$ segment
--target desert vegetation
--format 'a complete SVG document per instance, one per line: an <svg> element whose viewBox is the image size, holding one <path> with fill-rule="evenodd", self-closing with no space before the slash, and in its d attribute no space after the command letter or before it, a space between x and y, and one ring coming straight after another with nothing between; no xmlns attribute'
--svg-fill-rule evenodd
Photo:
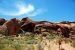
<svg viewBox="0 0 75 50"><path fill-rule="evenodd" d="M0 50L54 50L52 49L53 45L61 46L60 45L59 43L64 41L66 44L66 40L69 41L70 40L72 48L73 47L75 47L75 38L72 39L68 38L64 38L60 36L56 35L51 32L52 33L47 32L43 32L40 34L34 34L27 32L25 34L23 33L24 34L19 34L19 36L17 37L10 36L6 36L0 37ZM61 49L58 47L59 48L55 50L57 50ZM68 43L68 42L67 41L67 43Z"/></svg>

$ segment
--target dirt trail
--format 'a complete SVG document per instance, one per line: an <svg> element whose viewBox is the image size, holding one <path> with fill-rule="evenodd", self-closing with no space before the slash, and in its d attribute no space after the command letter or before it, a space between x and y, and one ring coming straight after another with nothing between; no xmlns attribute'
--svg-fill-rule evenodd
<svg viewBox="0 0 75 50"><path fill-rule="evenodd" d="M49 43L49 40L45 39L44 41L46 44L44 48L44 50L59 50L59 44L55 41L57 40L50 41ZM71 46L71 43L66 43L63 41L60 46L60 48L63 48L65 50L75 50L75 48Z"/></svg>

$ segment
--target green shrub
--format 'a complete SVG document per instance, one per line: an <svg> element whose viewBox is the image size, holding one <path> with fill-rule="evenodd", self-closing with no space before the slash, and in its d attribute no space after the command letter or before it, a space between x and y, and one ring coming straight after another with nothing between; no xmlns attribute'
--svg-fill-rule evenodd
<svg viewBox="0 0 75 50"><path fill-rule="evenodd" d="M17 50L11 47L7 47L0 50Z"/></svg>
<svg viewBox="0 0 75 50"><path fill-rule="evenodd" d="M75 38L72 42L72 46L75 47Z"/></svg>

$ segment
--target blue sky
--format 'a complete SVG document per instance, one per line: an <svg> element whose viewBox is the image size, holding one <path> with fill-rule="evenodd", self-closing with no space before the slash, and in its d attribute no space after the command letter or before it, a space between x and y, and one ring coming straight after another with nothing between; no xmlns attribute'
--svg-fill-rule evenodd
<svg viewBox="0 0 75 50"><path fill-rule="evenodd" d="M6 18L4 19L10 20L11 18L15 18L20 19L24 17L28 17L32 19L33 20L45 20L53 22L68 21L75 21L75 0L0 0L0 18Z"/></svg>

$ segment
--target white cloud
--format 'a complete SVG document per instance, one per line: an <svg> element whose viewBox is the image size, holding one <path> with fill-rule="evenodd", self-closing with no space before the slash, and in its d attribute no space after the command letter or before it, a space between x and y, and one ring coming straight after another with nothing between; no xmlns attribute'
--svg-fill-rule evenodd
<svg viewBox="0 0 75 50"><path fill-rule="evenodd" d="M42 9L37 9L34 11L26 15L31 16L36 16L45 12L46 12L46 10L41 8Z"/></svg>
<svg viewBox="0 0 75 50"><path fill-rule="evenodd" d="M18 12L13 12L15 13L12 12L8 12L3 10L0 12L4 15L17 16L30 13L30 12L34 11L34 6L30 4L26 6L21 4L16 4L16 8L18 9Z"/></svg>
<svg viewBox="0 0 75 50"><path fill-rule="evenodd" d="M17 7L19 10L18 14L14 14L17 15L28 14L29 13L33 11L34 11L34 6L30 4L26 6L18 4Z"/></svg>
<svg viewBox="0 0 75 50"><path fill-rule="evenodd" d="M44 9L37 9L31 4L29 4L27 5L21 2L22 3L16 3L15 6L16 7L18 11L14 11L10 10L12 11L7 11L2 9L0 12L0 14L11 16L18 16L22 15L31 16L35 16L44 12Z"/></svg>

